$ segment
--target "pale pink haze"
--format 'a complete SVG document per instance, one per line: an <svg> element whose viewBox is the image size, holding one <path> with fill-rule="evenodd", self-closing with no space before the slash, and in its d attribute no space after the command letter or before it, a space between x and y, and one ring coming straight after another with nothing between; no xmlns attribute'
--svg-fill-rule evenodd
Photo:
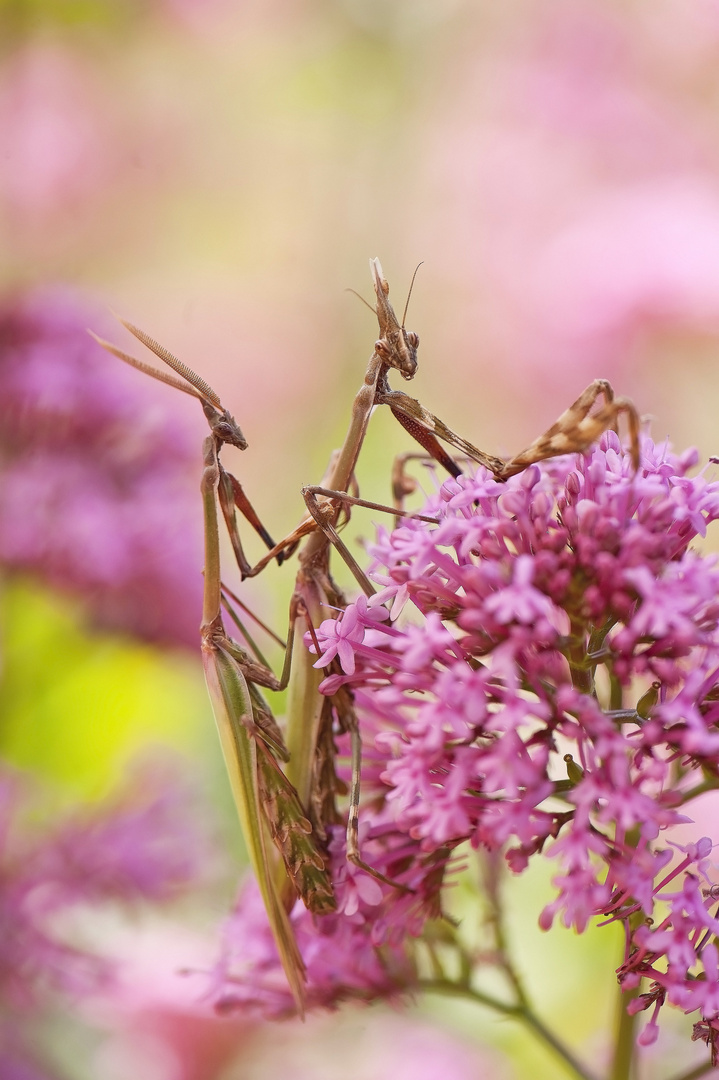
<svg viewBox="0 0 719 1080"><path fill-rule="evenodd" d="M715 69L719 54L715 9L706 3L681 9L663 3L655 15L635 11L631 19L598 2L562 3L530 12L525 33L486 58L473 47L457 57L451 81L446 85L432 155L433 188L443 213L426 222L434 255L428 272L454 283L464 309L451 319L455 340L452 354L458 368L480 356L499 380L522 381L528 369L543 377L532 388L553 396L570 375L574 389L598 375L614 378L642 362L644 339L652 333L719 333L719 176L714 119L688 92L683 98L652 75L664 65L679 83L689 48ZM431 234L434 227L457 240L452 245ZM431 269L435 259L445 260L439 271Z"/></svg>

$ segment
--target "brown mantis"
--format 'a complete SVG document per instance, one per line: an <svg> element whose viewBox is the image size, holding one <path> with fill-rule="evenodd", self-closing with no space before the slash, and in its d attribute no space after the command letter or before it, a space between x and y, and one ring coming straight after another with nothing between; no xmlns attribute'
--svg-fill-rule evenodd
<svg viewBox="0 0 719 1080"><path fill-rule="evenodd" d="M336 546L367 596L375 590L339 536L337 525L342 508L358 504L390 513L389 508L348 495L372 410L376 404L388 404L395 416L431 457L456 477L461 471L438 441L438 436L503 480L546 457L584 449L622 413L628 414L635 465L638 461L638 419L632 403L625 399L615 399L610 384L601 379L590 385L557 422L525 451L506 462L478 450L407 394L389 389L388 376L392 368L410 380L416 372L419 337L399 323L389 299L389 288L378 259L370 260L380 331L363 382L353 402L349 429L342 447L335 453L322 486L302 488L309 515L286 538L278 543L246 576L260 572L272 558L291 550L306 536L298 557L300 565L290 607L290 628L282 683L290 682L286 738L291 757L285 769L322 840L327 822L338 819L333 808L333 707L339 729L350 733L352 745L352 786L347 828L347 858L372 874L376 873L360 857L357 828L361 742L349 694L329 701L317 691L323 674L314 669L301 641L308 626L317 626L328 610L345 608L346 601L329 573L330 546ZM605 400L598 412L590 411L599 397ZM292 653L300 652L300 660L290 668Z"/></svg>
<svg viewBox="0 0 719 1080"><path fill-rule="evenodd" d="M362 385L354 400L349 429L343 445L334 456L322 486L303 488L308 513L295 530L274 547L237 480L220 464L220 449L227 442L243 450L247 444L236 423L207 384L144 333L126 322L126 327L181 377L175 378L138 361L105 342L99 342L111 352L145 372L199 398L212 431L205 443L202 487L206 546L202 646L206 675L240 819L285 971L301 1012L303 997L304 968L287 914L298 893L309 908L319 914L334 909L334 897L322 850L328 824L336 821L333 728L350 733L353 760L351 797L347 829L347 858L374 874L360 857L357 826L361 743L350 695L346 690L330 700L318 693L323 674L312 666L312 658L297 639L320 622L328 609L345 607L344 597L333 581L329 569L330 546L337 546L366 594L374 590L336 531L341 513L355 503L383 510L389 509L348 495L373 406L387 403L398 420L428 453L456 477L461 470L437 441L441 438L503 479L546 457L584 449L623 412L628 414L636 462L638 422L633 405L624 399L614 399L610 385L602 380L592 384L546 433L508 463L479 451L408 395L389 389L388 372L394 367L408 380L416 373L418 337L398 322L388 298L389 289L377 259L371 261L380 332ZM275 557L279 563L305 537L290 613L290 630L282 676L279 680L227 636L221 618L222 594L217 516L219 502L243 578L256 575ZM237 506L271 550L253 567L245 559L235 519ZM258 688L279 689L289 684L286 745ZM281 871L271 855L270 837L282 856ZM597 412L590 411L601 395L605 402ZM394 488L407 484L400 473Z"/></svg>
<svg viewBox="0 0 719 1080"><path fill-rule="evenodd" d="M202 495L204 516L205 554L203 609L201 628L203 666L229 777L249 856L262 894L272 932L299 1011L303 1011L305 969L287 913L298 895L319 915L335 909L332 886L300 800L277 761L287 762L288 754L282 735L259 688L280 689L280 682L264 664L256 662L226 634L221 615L222 593L217 505L223 509L240 567L251 569L245 559L235 525L233 508L237 505L270 547L272 543L237 480L220 465L219 454L226 442L242 450L248 445L239 427L209 385L146 334L127 322L123 325L176 372L180 379L145 364L97 337L101 346L140 370L200 399L212 432L203 445ZM281 854L284 871L280 879L271 856L270 839ZM289 892L283 885L285 879L293 883Z"/></svg>
<svg viewBox="0 0 719 1080"><path fill-rule="evenodd" d="M298 892L309 909L320 914L334 908L332 889L315 839L325 840L325 825L335 816L332 729L332 705L317 692L323 674L314 670L308 653L302 648L292 670L290 664L295 636L321 620L323 605L344 606L344 599L329 575L330 540L311 517L253 568L246 562L235 520L237 506L269 546L273 544L236 479L220 465L220 451L225 442L243 450L248 445L238 426L210 386L144 332L126 322L126 328L175 372L174 376L149 366L103 340L97 339L104 348L141 371L200 399L212 433L204 443L203 497L206 553L202 645L206 677L240 820L285 970L300 1010L304 970L287 915ZM273 558L279 561L309 532L300 560L300 570L292 602L290 639L282 678L278 681L264 665L256 663L226 635L221 616L222 593L216 504L220 503L242 576L253 576ZM389 302L378 261L373 266L382 336L377 342L363 386L354 403L350 431L326 478L332 488L349 488L379 384L386 389L386 368L395 365L408 379L415 372L417 337L400 327ZM258 688L281 689L289 682L289 753ZM348 694L334 701L342 725L352 733L354 756L353 793L359 790L359 734ZM354 797L350 817L348 855L360 865L356 825L357 805ZM272 866L267 844L268 831L282 855L285 871L279 876ZM435 453L452 463L437 444ZM306 805L315 831L303 815ZM344 503L358 501L345 494Z"/></svg>
<svg viewBox="0 0 719 1080"><path fill-rule="evenodd" d="M490 470L498 480L506 480L533 464L551 457L583 451L608 428L616 425L620 415L627 415L634 468L639 464L639 416L630 399L616 396L608 380L598 379L591 383L557 421L523 451L508 460L489 455L461 437L409 395L389 388L388 375L391 369L397 370L409 381L417 370L418 336L399 324L389 299L389 288L378 259L371 259L370 264L377 301L376 312L381 333L369 362L364 381L353 402L350 425L343 445L336 453L322 485L302 488L309 515L286 537L243 576L252 576L260 571L275 557L286 555L308 534L315 536L301 560L309 563L315 554L319 559L322 543L317 534L318 528L337 547L364 591L371 589L364 574L340 538L335 526L341 508L354 503L389 512L387 507L354 498L348 494L373 407L380 404L387 404L396 418L422 447L427 455L456 477L462 473L454 460L442 447L439 438L456 448L462 456ZM397 511L401 514L398 502L406 485L403 464L418 454L400 455L400 463L393 471L393 486ZM600 398L604 402L592 412Z"/></svg>
<svg viewBox="0 0 719 1080"><path fill-rule="evenodd" d="M360 567L340 538L336 528L341 511L354 503L382 510L389 509L348 495L371 414L382 395L391 395L387 380L389 369L397 369L407 380L413 377L417 367L418 337L398 321L388 297L389 290L378 259L370 260L376 298L380 335L375 344L363 382L353 402L349 429L342 447L335 452L322 486L302 489L309 513L295 530L269 552L246 576L260 572L272 558L291 550L306 536L298 557L300 565L290 606L290 627L282 683L289 683L287 738L290 759L285 770L307 811L318 836L324 840L326 824L339 820L334 805L335 790L333 724L350 734L352 749L352 786L347 828L347 858L381 880L388 881L362 861L358 842L358 811L361 741L350 695L347 691L330 700L318 693L323 674L315 669L302 641L308 627L318 626L327 611L345 608L347 602L330 575L329 561L331 546L336 546L363 588L373 591ZM429 452L455 475L460 472L432 432L393 408L393 412Z"/></svg>

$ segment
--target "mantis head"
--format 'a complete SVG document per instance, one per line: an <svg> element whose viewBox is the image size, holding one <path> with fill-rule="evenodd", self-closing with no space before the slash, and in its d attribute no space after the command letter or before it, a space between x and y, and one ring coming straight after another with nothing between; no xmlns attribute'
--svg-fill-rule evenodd
<svg viewBox="0 0 719 1080"><path fill-rule="evenodd" d="M417 353L419 338L417 334L404 328L404 318L401 325L388 298L389 286L383 274L379 258L370 259L370 265L377 302L376 313L379 321L380 337L375 344L375 350L385 365L398 370L403 377L408 380L414 377L418 366Z"/></svg>

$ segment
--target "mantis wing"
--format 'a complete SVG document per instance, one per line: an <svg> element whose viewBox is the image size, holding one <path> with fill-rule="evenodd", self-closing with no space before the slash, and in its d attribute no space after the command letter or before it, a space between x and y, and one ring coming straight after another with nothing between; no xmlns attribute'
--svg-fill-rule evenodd
<svg viewBox="0 0 719 1080"><path fill-rule="evenodd" d="M203 647L203 659L206 681L234 798L251 863L259 885L278 952L300 1014L304 1013L304 987L306 972L280 892L270 859L270 850L266 842L266 825L260 802L257 741L248 728L253 714L250 692L239 664L219 648Z"/></svg>

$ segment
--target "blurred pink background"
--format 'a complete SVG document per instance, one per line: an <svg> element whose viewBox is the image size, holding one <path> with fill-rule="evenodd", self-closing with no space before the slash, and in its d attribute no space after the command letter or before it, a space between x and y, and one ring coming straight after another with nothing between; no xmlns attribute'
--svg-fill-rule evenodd
<svg viewBox="0 0 719 1080"><path fill-rule="evenodd" d="M548 426L594 377L606 377L651 417L654 438L698 445L703 460L719 448L719 0L567 0L502 3L468 0L0 0L0 288L5 296L60 285L98 311L96 327L108 335L107 307L138 324L207 378L240 422L251 446L233 466L274 536L284 535L301 515L300 485L319 481L331 449L340 443L375 338L377 322L345 289L371 297L368 257L379 255L400 313L415 266L422 259L406 322L421 337L419 372L409 391L470 441L493 454L514 454ZM360 489L369 498L388 501L391 456L409 445L389 414L374 416L359 472ZM244 592L282 627L292 573L262 577ZM182 1072L168 1048L165 1065L132 1074L140 1080L211 1080L217 1072ZM199 446L205 424L195 403L161 389ZM184 720L140 722L131 740L175 738ZM127 1067L125 1036L119 1035L98 1055L113 1078ZM579 995L557 993L579 1039L597 1022L579 1011ZM171 1009L160 996L142 1022L130 1016L128 1031ZM526 962L545 969L544 943L525 947ZM554 1076L552 1064L532 1062L533 1076ZM142 717L160 715L154 688ZM127 349L131 341L118 325L112 339ZM528 1050L513 1047L519 1076ZM373 525L364 517L353 528L369 536ZM201 1019L197 1039L207 1040L210 1021ZM204 929L226 910L218 901ZM97 348L97 365L116 363ZM217 761L206 768L222 783Z"/></svg>
<svg viewBox="0 0 719 1080"><path fill-rule="evenodd" d="M719 448L713 422L719 321L719 138L716 121L719 6L712 0L633 3L482 4L435 2L184 3L83 5L64 23L35 3L11 25L10 12L24 7L9 3L0 89L0 143L4 285L69 282L143 326L206 375L241 419L251 445L242 462L243 476L278 534L298 516L298 487L317 478L330 449L339 440L376 331L372 317L343 290L350 286L370 296L367 257L379 254L400 309L416 262L423 260L407 320L422 338L415 395L470 439L490 452L514 452L550 423L592 377L607 376L654 418L654 435L699 443L704 454ZM367 458L377 473L369 483L377 497L386 496L386 462L405 439L381 419Z"/></svg>

